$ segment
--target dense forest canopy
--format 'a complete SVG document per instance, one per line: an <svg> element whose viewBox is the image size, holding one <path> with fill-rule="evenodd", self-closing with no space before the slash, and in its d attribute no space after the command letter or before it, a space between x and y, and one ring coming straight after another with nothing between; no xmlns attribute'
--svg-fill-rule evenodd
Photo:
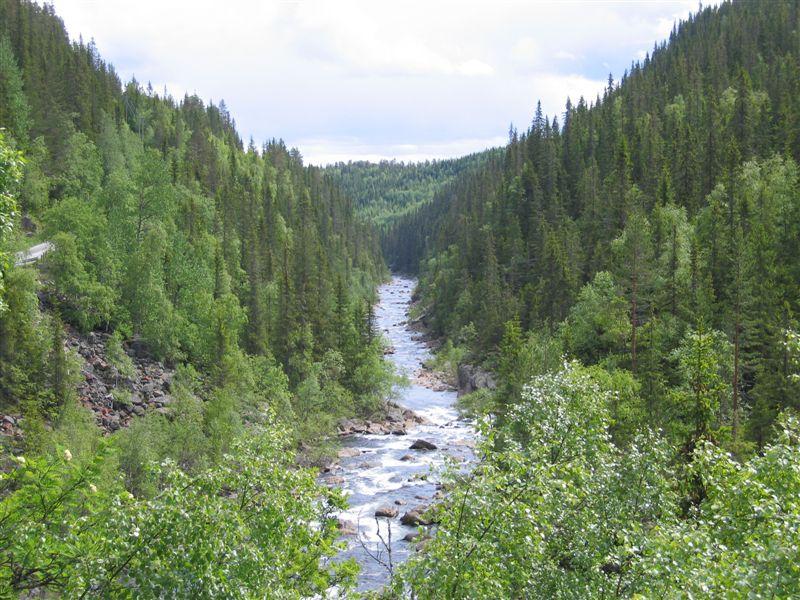
<svg viewBox="0 0 800 600"><path fill-rule="evenodd" d="M800 379L800 9L795 1L729 2L697 12L595 99L567 100L565 114L550 118L538 107L525 131L510 130L508 146L452 160L423 163L346 163L320 169L304 165L300 153L273 139L259 148L243 142L224 103L206 103L194 95L178 100L133 80L124 84L91 43L71 39L52 7L25 0L0 0L0 570L0 595L12 597L319 597L352 589L357 565L334 558L342 547L336 513L347 504L342 492L320 485L306 464L330 455L332 435L339 420L380 414L399 380L388 365L373 311L376 287L392 269L420 274L414 315L442 343L433 364L455 379L462 368L492 370L496 383L459 399L479 433L475 461L468 468L454 460L422 521L437 525L424 533L424 549L390 574L378 596L423 598L794 597L800 594L800 422L797 415ZM46 240L52 248L34 267L15 266L14 253ZM103 380L102 393L87 399L81 391Z"/></svg>
<svg viewBox="0 0 800 600"><path fill-rule="evenodd" d="M387 596L411 589L417 598L795 597L800 591L797 567L800 479L798 306L800 285L800 13L796 1L730 2L704 9L676 27L668 38L595 99L568 101L564 115L550 119L537 109L529 129L511 132L505 154L450 182L428 203L405 216L384 235L383 247L392 266L420 273L421 317L445 341L436 362L455 373L458 365L479 362L496 373L498 387L464 396L460 404L482 422L481 459L469 475L452 470L447 496L431 518L439 522L435 537L405 567Z"/></svg>
<svg viewBox="0 0 800 600"><path fill-rule="evenodd" d="M796 391L789 384L786 332L797 328L800 236L797 162L800 158L798 8L795 2L738 2L705 9L675 28L668 41L657 46L595 100L568 101L563 118L548 119L539 108L526 132L512 131L504 156L444 187L435 200L407 216L390 231L385 242L389 262L405 270L419 269L434 331L463 341L479 359L491 357L499 346L506 323L516 318L523 330L550 331L563 342L565 352L587 363L629 370L643 387L651 417L669 422L676 416L665 408L679 375L673 355L689 332L702 327L732 346L731 364L724 377L731 389L717 415L715 425L762 446L779 411L797 406Z"/></svg>
<svg viewBox="0 0 800 600"><path fill-rule="evenodd" d="M224 102L207 104L194 95L175 100L135 81L123 84L92 43L71 40L51 6L20 0L0 2L0 123L3 127L0 211L0 249L3 253L0 323L0 407L24 435L4 438L6 472L2 484L0 587L4 595L40 589L71 596L124 594L134 581L140 595L214 596L280 594L309 595L351 575L350 565L324 566L324 558L335 553L336 530L328 512L341 501L337 493L317 488L311 473L297 468L292 457L299 443L312 455L342 417L380 411L393 380L371 322L374 288L386 275L377 236L326 172L303 165L299 153L275 139L260 148L242 142ZM105 439L94 418L117 429L119 411L141 410L142 393L135 385L131 349L174 370L164 405ZM72 348L85 349L89 340L103 340L111 366L96 361L118 383L92 414L81 405L75 391L89 368ZM45 239L54 245L37 269L14 267L11 252ZM78 525L89 513L97 524L86 530ZM8 465L13 452L24 457Z"/></svg>
<svg viewBox="0 0 800 600"><path fill-rule="evenodd" d="M406 163L386 160L376 163L362 161L338 163L324 169L331 174L343 193L354 200L357 212L381 227L385 227L430 201L438 190L458 177L468 170L482 164L492 153L500 153L500 148L469 155L456 159L435 160L416 163Z"/></svg>

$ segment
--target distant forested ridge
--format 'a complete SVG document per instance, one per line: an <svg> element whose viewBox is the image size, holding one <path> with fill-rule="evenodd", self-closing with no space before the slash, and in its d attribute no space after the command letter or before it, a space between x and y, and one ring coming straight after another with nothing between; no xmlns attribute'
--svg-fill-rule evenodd
<svg viewBox="0 0 800 600"><path fill-rule="evenodd" d="M1 0L0 5L0 239L0 409L4 417L3 483L0 492L0 595L55 594L67 597L136 595L142 597L314 596L336 583L346 585L353 571L349 564L326 565L323 560L335 553L336 525L329 513L342 497L316 486L312 473L297 469L293 456L300 443L312 455L341 417L380 411L393 380L371 325L375 286L387 275L376 234L327 173L304 165L300 154L275 139L260 148L242 142L224 102L206 104L194 95L177 100L134 81L123 84L92 43L70 40L53 7L23 0ZM45 239L55 247L36 268L13 267L13 253ZM143 417L106 438L94 419L133 409ZM169 366L175 377L146 384L142 355ZM107 381L90 413L75 388ZM86 365L72 347L89 354L102 345L108 353ZM159 409L144 411L144 393L157 396Z"/></svg>
<svg viewBox="0 0 800 600"><path fill-rule="evenodd" d="M357 212L383 228L404 215L413 212L432 199L439 189L470 169L482 164L493 153L501 152L497 149L473 154L458 158L411 163L384 160L377 163L362 161L339 163L325 168L325 173L330 173L345 195L354 199Z"/></svg>
<svg viewBox="0 0 800 600"><path fill-rule="evenodd" d="M763 445L778 412L799 403L789 375L788 332L796 329L800 297L800 209L797 162L800 158L800 39L797 2L732 2L704 9L676 27L666 42L659 44L595 99L568 100L564 115L550 119L539 108L524 132L512 131L504 155L489 160L483 167L456 179L437 194L436 200L407 215L389 231L384 242L389 262L404 270L420 269L422 290L434 332L464 343L478 358L495 357L508 322L516 319L523 331L548 331L558 338L567 353L585 362L628 370L640 384L652 423L671 422L670 391L680 379L674 355L689 330L716 331L731 349L724 382L731 387L716 416L715 426Z"/></svg>

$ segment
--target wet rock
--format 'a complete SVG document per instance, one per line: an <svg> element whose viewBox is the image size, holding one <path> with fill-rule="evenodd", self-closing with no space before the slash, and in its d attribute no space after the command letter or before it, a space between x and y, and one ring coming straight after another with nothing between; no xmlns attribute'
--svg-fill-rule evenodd
<svg viewBox="0 0 800 600"><path fill-rule="evenodd" d="M341 535L353 535L357 534L357 528L356 524L351 521L344 519L338 518L338 528Z"/></svg>
<svg viewBox="0 0 800 600"><path fill-rule="evenodd" d="M338 451L337 456L340 458L346 458L358 456L362 453L360 449L354 448L343 448Z"/></svg>
<svg viewBox="0 0 800 600"><path fill-rule="evenodd" d="M398 515L398 509L394 507L390 506L385 506L378 508L375 512L375 517L394 518Z"/></svg>
<svg viewBox="0 0 800 600"><path fill-rule="evenodd" d="M427 440L421 439L417 439L410 447L409 449L414 450L418 450L427 451L436 450L437 446L433 443Z"/></svg>
<svg viewBox="0 0 800 600"><path fill-rule="evenodd" d="M405 462L414 460L414 458L412 455L406 454L400 458L400 460Z"/></svg>
<svg viewBox="0 0 800 600"><path fill-rule="evenodd" d="M423 516L428 506L421 505L403 514L400 520L403 525L413 526L428 525L432 522Z"/></svg>
<svg viewBox="0 0 800 600"><path fill-rule="evenodd" d="M452 442L453 446L458 446L463 447L474 448L475 444L474 440L464 439L459 439Z"/></svg>
<svg viewBox="0 0 800 600"><path fill-rule="evenodd" d="M405 505L408 503L404 500L400 499L396 499L394 502L396 505L401 506Z"/></svg>
<svg viewBox="0 0 800 600"><path fill-rule="evenodd" d="M324 479L324 483L329 486L333 486L340 485L344 484L345 480L342 476L331 476Z"/></svg>

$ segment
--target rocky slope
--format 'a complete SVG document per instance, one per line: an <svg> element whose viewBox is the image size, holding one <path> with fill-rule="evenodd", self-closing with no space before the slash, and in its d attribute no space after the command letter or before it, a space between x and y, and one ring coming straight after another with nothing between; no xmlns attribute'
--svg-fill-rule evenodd
<svg viewBox="0 0 800 600"><path fill-rule="evenodd" d="M125 351L133 361L134 369L132 376L123 376L109 359L107 353L108 334L91 333L84 337L71 332L66 344L83 358L82 374L83 380L78 389L79 401L94 413L98 424L104 431L111 432L128 425L134 416L143 416L149 409L168 414L171 401L169 393L174 372L162 364L147 357L143 346L135 342L126 344ZM116 389L124 392L115 394Z"/></svg>
<svg viewBox="0 0 800 600"><path fill-rule="evenodd" d="M169 414L171 401L170 388L174 372L162 364L147 357L142 344L136 342L125 344L124 351L131 359L133 366L130 376L124 376L108 357L108 334L94 332L84 336L70 328L65 341L65 347L80 357L81 379L77 389L78 399L83 406L92 411L99 427L107 434L129 425L134 416L144 416L149 410ZM22 414L0 414L0 435L20 441L22 435Z"/></svg>

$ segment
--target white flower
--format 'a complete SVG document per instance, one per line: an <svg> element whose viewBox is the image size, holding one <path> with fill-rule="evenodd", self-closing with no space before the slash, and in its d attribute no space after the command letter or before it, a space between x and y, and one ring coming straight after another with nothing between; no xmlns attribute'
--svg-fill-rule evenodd
<svg viewBox="0 0 800 600"><path fill-rule="evenodd" d="M16 456L15 459L20 465L24 465L26 462L26 461L25 457L20 455L21 456Z"/></svg>
<svg viewBox="0 0 800 600"><path fill-rule="evenodd" d="M97 492L97 488L93 483L89 483L89 488L92 493L96 493Z"/></svg>
<svg viewBox="0 0 800 600"><path fill-rule="evenodd" d="M64 456L67 461L71 461L72 459L72 455L69 449L65 449L64 452Z"/></svg>

